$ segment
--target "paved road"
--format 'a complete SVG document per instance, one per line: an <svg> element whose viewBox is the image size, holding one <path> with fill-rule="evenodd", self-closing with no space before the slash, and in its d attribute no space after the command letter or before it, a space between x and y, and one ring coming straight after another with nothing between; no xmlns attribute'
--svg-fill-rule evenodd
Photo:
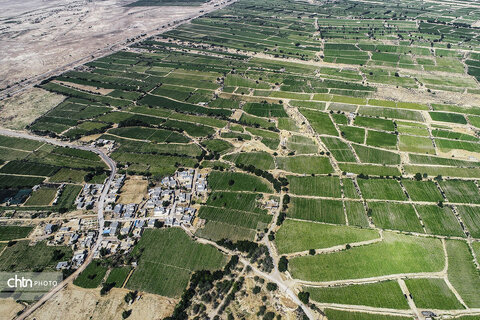
<svg viewBox="0 0 480 320"><path fill-rule="evenodd" d="M114 179L117 170L116 167L116 163L101 150L86 146L77 145L62 141L56 140L51 138L33 135L27 132L22 132L0 129L0 135L19 138L24 138L52 144L58 146L67 147L94 152L107 164L111 171L110 175L105 184L97 205L98 207L97 213L99 230L98 231L99 234L95 243L84 262L77 270L46 294L38 301L23 312L17 319L24 320L47 301L50 299L66 286L75 280L78 276L88 265L93 259L94 252L98 250L103 238L102 233L104 225L104 219L103 212L105 199L110 185Z"/></svg>

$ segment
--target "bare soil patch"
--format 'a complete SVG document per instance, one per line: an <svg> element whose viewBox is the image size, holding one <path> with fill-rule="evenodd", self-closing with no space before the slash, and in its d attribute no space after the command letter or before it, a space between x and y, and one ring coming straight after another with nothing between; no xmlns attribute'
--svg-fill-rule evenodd
<svg viewBox="0 0 480 320"><path fill-rule="evenodd" d="M94 320L113 319L122 319L122 312L125 310L132 310L131 316L128 318L133 320L154 319L162 319L171 314L177 302L175 299L168 298L151 294L141 294L141 298L129 306L124 301L124 297L130 290L113 288L110 293L105 296L101 296L98 289L85 289L77 287L73 285L69 285L52 299L48 301L27 319L45 320L50 319L66 319L79 320L87 318Z"/></svg>
<svg viewBox="0 0 480 320"><path fill-rule="evenodd" d="M18 130L23 128L64 100L64 96L49 92L39 88L33 88L0 102L0 127Z"/></svg>
<svg viewBox="0 0 480 320"><path fill-rule="evenodd" d="M147 193L148 181L144 179L140 176L130 176L126 181L124 185L121 189L120 197L119 199L119 203L124 204L135 203L139 203L143 200Z"/></svg>
<svg viewBox="0 0 480 320"><path fill-rule="evenodd" d="M0 319L13 319L19 311L24 309L23 305L19 304L20 303L15 302L15 300L11 298L7 298L9 299L0 299Z"/></svg>

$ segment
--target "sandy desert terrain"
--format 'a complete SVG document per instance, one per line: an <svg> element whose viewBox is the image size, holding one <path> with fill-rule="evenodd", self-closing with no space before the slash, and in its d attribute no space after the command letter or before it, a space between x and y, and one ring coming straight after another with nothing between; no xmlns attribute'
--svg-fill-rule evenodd
<svg viewBox="0 0 480 320"><path fill-rule="evenodd" d="M162 30L162 26L197 14L201 11L212 5L208 4L201 6L125 7L134 0L66 0L62 1L28 0L24 1L8 0L0 0L0 67L0 90L5 88L25 79L29 79L66 66L72 67L78 64L83 63L93 55L98 56L117 51L127 40L143 34L155 34Z"/></svg>

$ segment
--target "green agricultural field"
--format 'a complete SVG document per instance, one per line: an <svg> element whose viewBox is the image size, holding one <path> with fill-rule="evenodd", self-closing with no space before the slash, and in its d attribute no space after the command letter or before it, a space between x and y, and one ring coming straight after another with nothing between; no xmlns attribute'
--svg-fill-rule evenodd
<svg viewBox="0 0 480 320"><path fill-rule="evenodd" d="M56 174L49 178L50 183L51 182L59 182L78 183L82 183L87 172L82 170L78 170L66 168L61 168Z"/></svg>
<svg viewBox="0 0 480 320"><path fill-rule="evenodd" d="M100 284L105 276L106 272L107 272L108 268L102 265L100 261L96 260L90 263L80 275L75 279L73 283L78 286L85 288L97 288Z"/></svg>
<svg viewBox="0 0 480 320"><path fill-rule="evenodd" d="M366 130L362 128L350 126L340 126L341 134L344 138L350 141L361 144L365 142L365 134Z"/></svg>
<svg viewBox="0 0 480 320"><path fill-rule="evenodd" d="M293 132L297 132L299 129L296 124L294 120L289 118L279 118L278 121L278 129L283 130L285 130Z"/></svg>
<svg viewBox="0 0 480 320"><path fill-rule="evenodd" d="M378 165L366 165L356 164L344 163L340 163L339 166L341 170L347 173L362 174L372 176L400 176L401 173L398 167Z"/></svg>
<svg viewBox="0 0 480 320"><path fill-rule="evenodd" d="M208 150L218 153L222 154L228 152L233 146L232 144L224 140L218 139L210 139L212 140L207 140L203 142L203 143Z"/></svg>
<svg viewBox="0 0 480 320"><path fill-rule="evenodd" d="M460 114L451 113L437 112L429 112L430 116L431 116L432 120L436 121L447 122L463 124L466 124L467 122L464 116Z"/></svg>
<svg viewBox="0 0 480 320"><path fill-rule="evenodd" d="M297 219L339 224L345 224L345 217L343 209L342 201L338 200L329 200L305 198L296 197L292 197L286 216Z"/></svg>
<svg viewBox="0 0 480 320"><path fill-rule="evenodd" d="M400 163L400 155L396 153L374 148L367 147L359 145L352 144L353 147L358 157L362 163L370 163L391 165Z"/></svg>
<svg viewBox="0 0 480 320"><path fill-rule="evenodd" d="M436 205L426 206L420 205L416 205L417 211L423 222L425 226L426 231L431 234L449 236L466 237L457 219L449 207L445 207L441 208Z"/></svg>
<svg viewBox="0 0 480 320"><path fill-rule="evenodd" d="M336 136L339 135L332 121L327 113L305 109L301 109L300 111L305 117L313 128L318 134L324 134Z"/></svg>
<svg viewBox="0 0 480 320"><path fill-rule="evenodd" d="M259 201L263 198L261 194L239 192L213 191L210 195L206 203L208 206L224 208L251 212L258 213L266 213L266 210L260 208L260 204L256 201Z"/></svg>
<svg viewBox="0 0 480 320"><path fill-rule="evenodd" d="M296 176L288 176L290 192L297 195L320 196L327 197L340 198L341 196L340 179L335 176L306 176L302 177Z"/></svg>
<svg viewBox="0 0 480 320"><path fill-rule="evenodd" d="M347 143L338 138L328 137L322 137L322 141L337 161L342 162L357 162L355 155L352 151Z"/></svg>
<svg viewBox="0 0 480 320"><path fill-rule="evenodd" d="M213 171L207 176L208 182L208 187L214 190L246 191L259 192L272 193L273 190L270 184L265 180L254 175L244 173L234 172L227 172Z"/></svg>
<svg viewBox="0 0 480 320"><path fill-rule="evenodd" d="M379 238L378 232L374 230L365 230L353 227L328 225L319 223L313 223L305 221L300 221L287 219L282 225L280 229L276 234L275 244L277 247L279 254L283 254L295 252L306 251L310 249L316 249L327 248L335 246L370 240ZM322 235L320 238L318 235Z"/></svg>
<svg viewBox="0 0 480 320"><path fill-rule="evenodd" d="M347 214L348 224L352 226L367 227L369 227L369 223L367 218L367 214L365 210L364 206L362 202L346 201L344 203L346 214Z"/></svg>
<svg viewBox="0 0 480 320"><path fill-rule="evenodd" d="M293 278L314 281L331 281L345 279L365 278L393 274L423 272L437 272L442 270L444 266L444 256L441 242L439 239L415 237L387 232L384 232L384 241L371 245L351 248L351 249L333 253L293 258L289 260L289 268ZM342 268L338 268L341 264Z"/></svg>
<svg viewBox="0 0 480 320"><path fill-rule="evenodd" d="M465 241L449 240L447 241L448 265L448 278L450 282L460 295L468 307L473 308L478 308L480 305L480 292L477 290L480 286L480 276L473 261L473 258Z"/></svg>
<svg viewBox="0 0 480 320"><path fill-rule="evenodd" d="M359 195L354 184L353 180L348 178L344 178L346 179L342 179L343 189L343 191L345 198L350 199L358 199L359 197Z"/></svg>
<svg viewBox="0 0 480 320"><path fill-rule="evenodd" d="M476 167L474 168L447 167L438 166L425 166L409 165L405 165L404 168L407 174L426 173L430 177L435 177L439 175L444 177L467 178L480 178L480 169Z"/></svg>
<svg viewBox="0 0 480 320"><path fill-rule="evenodd" d="M33 229L33 227L27 226L12 226L8 225L6 226L0 226L0 241L6 241L16 239L21 239L26 238Z"/></svg>
<svg viewBox="0 0 480 320"><path fill-rule="evenodd" d="M411 320L414 318L412 317L392 316L386 315L367 313L352 312L330 309L325 309L325 313L328 319L356 320Z"/></svg>
<svg viewBox="0 0 480 320"><path fill-rule="evenodd" d="M273 216L262 213L257 213L240 210L224 209L226 208L218 207L202 206L199 211L198 216L203 219L210 221L215 221L229 224L233 226L249 229L256 230L262 229L268 226L272 219Z"/></svg>
<svg viewBox="0 0 480 320"><path fill-rule="evenodd" d="M32 193L32 194L25 203L25 206L38 206L49 205L54 199L57 192L57 188L40 188Z"/></svg>
<svg viewBox="0 0 480 320"><path fill-rule="evenodd" d="M401 151L419 153L431 154L435 154L435 149L433 145L432 140L428 138L418 137L416 136L400 135L399 140L399 148Z"/></svg>
<svg viewBox="0 0 480 320"><path fill-rule="evenodd" d="M432 278L433 279L407 279L405 282L410 292L417 307L421 308L430 309L450 310L457 309L465 309L453 293L448 287L444 280Z"/></svg>
<svg viewBox="0 0 480 320"><path fill-rule="evenodd" d="M401 182L407 191L410 197L414 201L422 201L433 202L444 201L442 196L436 185L433 181L426 181L406 180L402 180Z"/></svg>
<svg viewBox="0 0 480 320"><path fill-rule="evenodd" d="M390 179L358 179L357 181L363 196L366 199L371 199L394 200L407 200L405 195L400 185L396 180Z"/></svg>
<svg viewBox="0 0 480 320"><path fill-rule="evenodd" d="M178 228L167 229L146 230L132 252L140 255L138 266L130 278L127 284L127 288L144 291L171 297L179 297L189 281L191 272L198 270L214 270L222 268L226 261L225 257L213 247L196 243L189 238L184 231Z"/></svg>
<svg viewBox="0 0 480 320"><path fill-rule="evenodd" d="M467 229L470 233L472 237L479 239L480 239L480 213L477 207L460 206L456 206L457 210L461 217Z"/></svg>
<svg viewBox="0 0 480 320"><path fill-rule="evenodd" d="M121 288L132 268L128 266L124 266L126 267L116 267L111 270L105 282L108 283L114 283L114 287Z"/></svg>
<svg viewBox="0 0 480 320"><path fill-rule="evenodd" d="M250 153L239 153L226 155L224 158L225 160L229 161L246 166L252 165L256 168L263 170L269 170L274 168L275 166L273 157L269 154L265 152L254 152Z"/></svg>
<svg viewBox="0 0 480 320"><path fill-rule="evenodd" d="M355 125L368 128L387 131L394 131L394 125L393 121L384 119L374 118L369 117L357 116L355 119Z"/></svg>
<svg viewBox="0 0 480 320"><path fill-rule="evenodd" d="M294 156L292 157L277 157L277 163L278 169L283 170L294 173L319 174L323 174L332 173L333 169L331 164L329 158L320 156Z"/></svg>
<svg viewBox="0 0 480 320"><path fill-rule="evenodd" d="M60 168L58 167L44 164L31 162L23 160L21 161L17 160L13 160L4 165L0 170L0 173L13 174L25 175L42 176L48 177L54 175Z"/></svg>
<svg viewBox="0 0 480 320"><path fill-rule="evenodd" d="M412 205L408 204L384 202L369 202L367 206L372 210L371 214L374 224L378 227L385 229L416 232L423 233L423 229L419 219L418 218Z"/></svg>
<svg viewBox="0 0 480 320"><path fill-rule="evenodd" d="M218 241L224 239L229 239L233 241L246 240L253 241L256 234L255 230L217 221L210 220L205 223L205 227L198 229L195 235L202 238L206 238L214 241Z"/></svg>
<svg viewBox="0 0 480 320"><path fill-rule="evenodd" d="M295 154L313 154L318 153L318 146L314 140L310 138L298 135L293 135L288 138L287 143L287 147L291 150L295 151Z"/></svg>
<svg viewBox="0 0 480 320"><path fill-rule="evenodd" d="M33 246L29 246L29 241L20 241L9 247L7 247L1 256L0 263L0 270L10 272L14 271L19 272L23 271L27 272L36 271L54 271L56 264L60 261L65 261L70 260L72 256L72 252L71 248L64 246L47 246L45 242L40 242Z"/></svg>
<svg viewBox="0 0 480 320"><path fill-rule="evenodd" d="M382 132L380 131L368 130L366 144L372 146L391 149L396 149L397 141L397 136L394 134Z"/></svg>
<svg viewBox="0 0 480 320"><path fill-rule="evenodd" d="M455 180L445 180L439 182L440 186L445 193L446 196L449 201L455 203L472 203L476 204L480 203L480 196L479 189L473 181Z"/></svg>
<svg viewBox="0 0 480 320"><path fill-rule="evenodd" d="M304 291L310 292L310 298L315 301L327 303L335 303L353 305L363 305L380 308L401 309L408 309L409 306L397 281L385 281L375 283L359 285L343 286L326 288L304 287Z"/></svg>

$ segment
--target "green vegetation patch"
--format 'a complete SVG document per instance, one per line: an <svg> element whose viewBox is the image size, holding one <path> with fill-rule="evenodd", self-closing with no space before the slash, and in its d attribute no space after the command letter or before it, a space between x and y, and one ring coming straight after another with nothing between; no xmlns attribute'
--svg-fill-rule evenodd
<svg viewBox="0 0 480 320"><path fill-rule="evenodd" d="M246 191L261 192L270 193L274 192L271 186L266 180L250 174L235 172L227 172L213 171L207 176L208 183L208 187L214 190Z"/></svg>
<svg viewBox="0 0 480 320"><path fill-rule="evenodd" d="M472 203L476 204L480 203L480 196L479 189L473 181L459 180L444 180L439 182L440 186L445 193L446 196L449 201L455 203Z"/></svg>
<svg viewBox="0 0 480 320"><path fill-rule="evenodd" d="M57 192L57 188L48 188L44 187L38 189L32 193L32 194L25 203L25 206L39 206L48 205L53 201L55 197Z"/></svg>
<svg viewBox="0 0 480 320"><path fill-rule="evenodd" d="M401 173L398 167L389 166L375 165L352 164L348 163L340 163L339 166L341 170L347 173L362 174L366 175L379 176L400 176Z"/></svg>
<svg viewBox="0 0 480 320"><path fill-rule="evenodd" d="M126 266L122 267L116 267L111 270L105 282L108 283L113 283L115 288L121 288L132 268L129 266Z"/></svg>
<svg viewBox="0 0 480 320"><path fill-rule="evenodd" d="M402 180L402 183L410 197L414 201L419 201L436 202L444 200L439 190L436 185L433 181L426 181L406 180Z"/></svg>
<svg viewBox="0 0 480 320"><path fill-rule="evenodd" d="M130 289L134 289L171 297L179 297L188 283L192 271L203 270L215 270L223 267L226 261L225 256L213 247L196 243L187 236L184 231L178 228L146 230L133 250L133 254L140 256L138 266L128 281L127 286Z"/></svg>
<svg viewBox="0 0 480 320"><path fill-rule="evenodd" d="M461 206L456 206L457 210L466 226L472 237L476 238L480 238L480 213L477 207Z"/></svg>
<svg viewBox="0 0 480 320"><path fill-rule="evenodd" d="M328 157L316 156L292 156L290 157L277 157L277 163L278 169L283 170L290 172L296 173L317 174L325 174L333 172L333 168Z"/></svg>
<svg viewBox="0 0 480 320"><path fill-rule="evenodd" d="M387 131L394 131L395 127L393 121L384 119L367 117L359 116L357 116L354 121L355 125L368 128Z"/></svg>
<svg viewBox="0 0 480 320"><path fill-rule="evenodd" d="M233 241L247 240L252 241L254 240L256 234L255 230L217 221L210 220L206 222L204 227L197 230L195 235L202 238L206 238L214 241L218 241L224 239L229 239Z"/></svg>
<svg viewBox="0 0 480 320"><path fill-rule="evenodd" d="M363 196L366 199L372 199L395 200L407 200L407 199L400 185L396 180L390 179L359 179L357 181Z"/></svg>
<svg viewBox="0 0 480 320"><path fill-rule="evenodd" d="M473 261L473 257L466 242L457 240L447 240L446 247L447 245L448 261L448 279L460 295L468 307L472 308L476 308L480 307L480 293L478 289L480 286L480 276Z"/></svg>
<svg viewBox="0 0 480 320"><path fill-rule="evenodd" d="M0 270L9 272L32 271L38 272L45 271L54 271L56 264L60 261L66 261L70 260L72 256L72 252L71 248L64 246L47 246L45 241L40 242L33 246L29 246L29 241L20 241L6 248L1 257L0 262Z"/></svg>
<svg viewBox="0 0 480 320"><path fill-rule="evenodd" d="M224 140L220 139L209 139L202 142L202 144L209 150L213 152L222 154L227 152L233 148L232 144Z"/></svg>
<svg viewBox="0 0 480 320"><path fill-rule="evenodd" d="M396 149L397 141L397 135L380 131L368 130L367 138L366 143L369 145L379 147L394 149Z"/></svg>
<svg viewBox="0 0 480 320"><path fill-rule="evenodd" d="M465 309L458 300L453 292L449 288L443 279L430 278L432 279L406 279L405 282L410 292L417 307L427 309L449 310L460 309Z"/></svg>
<svg viewBox="0 0 480 320"><path fill-rule="evenodd" d="M335 176L288 176L290 192L294 194L300 195L319 196L339 198L341 197L340 179Z"/></svg>
<svg viewBox="0 0 480 320"><path fill-rule="evenodd" d="M374 224L378 227L385 229L416 232L423 233L423 229L419 219L418 218L412 205L410 204L383 202L369 202L369 207L372 211L371 214Z"/></svg>
<svg viewBox="0 0 480 320"><path fill-rule="evenodd" d="M418 213L422 219L424 223L426 231L431 234L449 236L466 237L457 219L454 215L452 211L449 207L440 207L436 205L422 206L424 205L417 205L416 208Z"/></svg>
<svg viewBox="0 0 480 320"><path fill-rule="evenodd" d="M331 153L336 160L340 162L357 162L355 155L348 144L339 138L329 137L322 137L321 139L322 141Z"/></svg>
<svg viewBox="0 0 480 320"><path fill-rule="evenodd" d="M316 199L308 198L292 197L287 213L289 217L297 219L323 222L337 224L345 224L345 215L343 209L343 205L341 200L334 200Z"/></svg>
<svg viewBox="0 0 480 320"><path fill-rule="evenodd" d="M273 157L269 154L265 152L251 152L249 153L239 153L226 155L224 158L225 160L233 162L236 164L241 164L245 166L251 165L259 169L263 170L267 170L274 169L275 167L274 161Z"/></svg>
<svg viewBox="0 0 480 320"><path fill-rule="evenodd" d="M385 275L404 273L429 272L437 272L443 269L445 260L441 240L437 239L416 237L388 232L384 232L384 241L366 246L354 247L348 250L333 253L293 258L289 260L289 268L294 278L312 281L328 281L374 277ZM341 264L342 268L338 268Z"/></svg>
<svg viewBox="0 0 480 320"><path fill-rule="evenodd" d="M354 144L352 144L353 147L361 162L366 163L391 164L400 164L400 155L396 153L382 150L363 146Z"/></svg>
<svg viewBox="0 0 480 320"><path fill-rule="evenodd" d="M437 112L429 112L431 118L435 121L447 122L463 124L467 124L467 122L464 116L460 114L453 113Z"/></svg>
<svg viewBox="0 0 480 320"><path fill-rule="evenodd" d="M0 226L0 241L6 241L15 239L19 239L26 238L28 235L33 229L33 227L27 226Z"/></svg>
<svg viewBox="0 0 480 320"><path fill-rule="evenodd" d="M95 260L90 263L80 275L75 279L73 283L78 286L85 288L97 288L100 284L105 276L108 269L106 266L102 265L101 261Z"/></svg>
<svg viewBox="0 0 480 320"><path fill-rule="evenodd" d="M431 138L426 138L414 136L400 135L399 140L399 149L402 151L420 153L431 154L435 154L435 149L432 142Z"/></svg>
<svg viewBox="0 0 480 320"><path fill-rule="evenodd" d="M412 320L412 317L394 316L385 315L369 313L364 313L344 311L331 309L325 309L325 313L328 319L332 319L337 320L337 319L346 320Z"/></svg>
<svg viewBox="0 0 480 320"><path fill-rule="evenodd" d="M363 241L380 238L378 232L374 230L361 229L347 226L338 226L315 223L304 221L299 221L287 219L276 234L275 243L280 254L304 251L311 249L319 249Z"/></svg>
<svg viewBox="0 0 480 320"><path fill-rule="evenodd" d="M304 287L304 290L310 293L310 298L315 301L326 303L333 303L353 305L362 305L381 308L400 309L408 309L409 306L397 281L384 281L370 284L355 285L334 287Z"/></svg>
<svg viewBox="0 0 480 320"><path fill-rule="evenodd" d="M306 117L310 124L313 128L318 134L324 134L336 136L339 135L332 121L327 113L306 109L300 109L300 112Z"/></svg>

